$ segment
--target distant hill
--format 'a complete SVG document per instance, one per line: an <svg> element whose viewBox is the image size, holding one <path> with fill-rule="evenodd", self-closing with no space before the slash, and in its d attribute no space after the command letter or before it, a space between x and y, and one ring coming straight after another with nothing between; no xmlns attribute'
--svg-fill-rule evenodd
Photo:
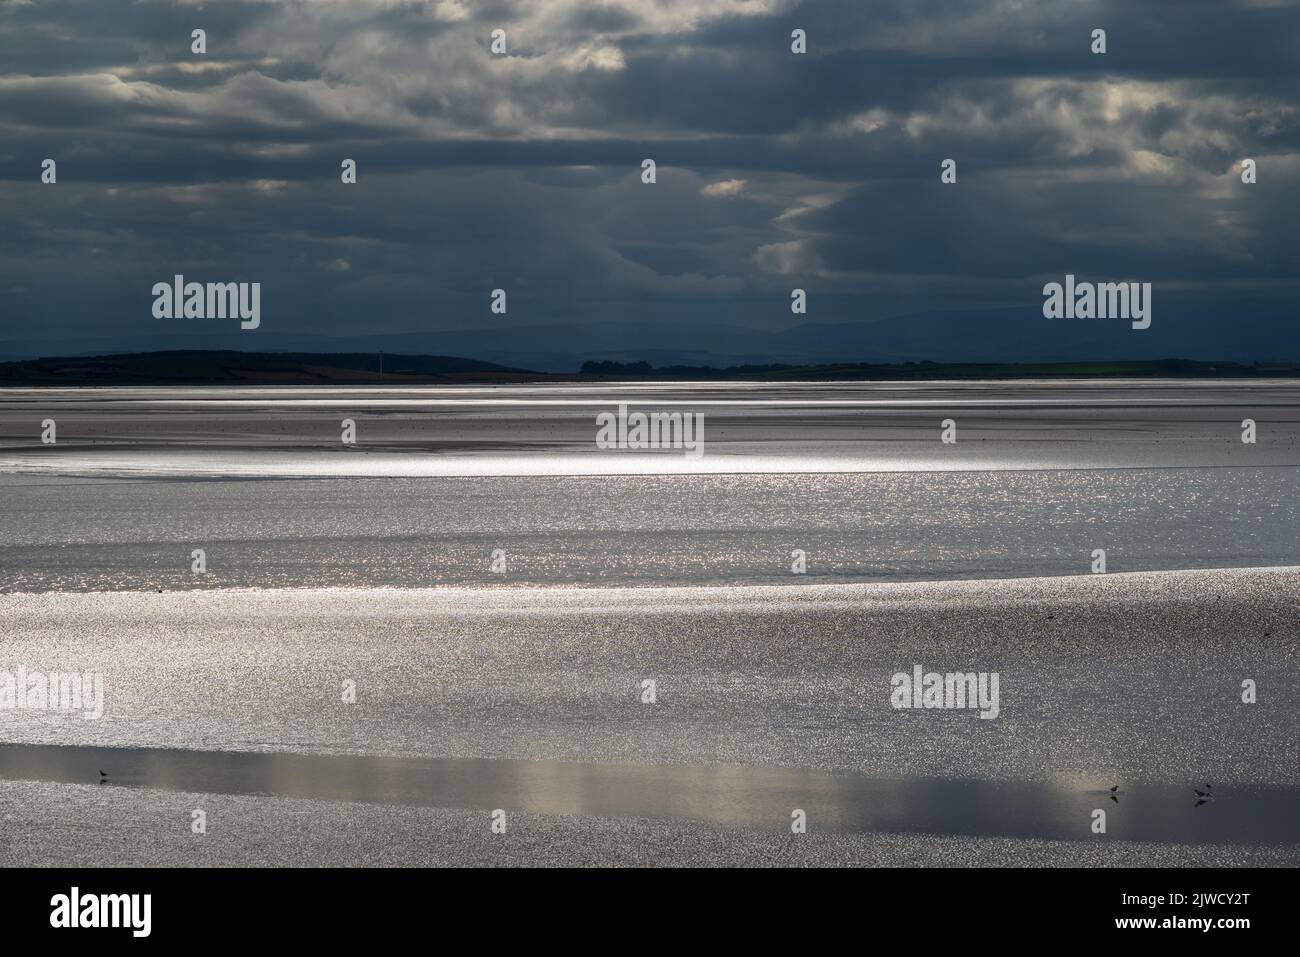
<svg viewBox="0 0 1300 957"><path fill-rule="evenodd" d="M1206 362L1182 359L1037 363L942 363L932 362L803 364L746 364L723 367L695 365L655 366L646 361L623 362L608 360L586 361L578 374L544 374L471 359L444 356L384 354L382 377L378 353L258 353L186 350L86 357L46 358L0 363L0 387L37 386L334 385L497 383L613 379L746 380L805 380L994 379L1072 377L1300 377L1300 363Z"/></svg>
<svg viewBox="0 0 1300 957"><path fill-rule="evenodd" d="M547 376L478 360L441 356L415 355L379 355L375 353L260 353L190 350L82 357L33 359L0 364L0 386L79 385L328 384L357 384L448 383L533 381Z"/></svg>
<svg viewBox="0 0 1300 957"><path fill-rule="evenodd" d="M191 326L146 326L148 334L71 335L9 322L0 335L22 328L25 338L0 338L0 361L56 355L97 356L167 351L256 351L262 353L453 355L474 357L501 367L551 373L576 373L584 360L647 361L658 367L768 365L810 366L840 363L893 364L926 360L949 363L1067 363L1095 357L1126 361L1159 360L1173 356L1205 362L1300 362L1300 309L1289 303L1245 307L1224 302L1174 303L1159 299L1151 328L1136 332L1124 321L1048 320L1041 315L1036 291L1028 308L920 312L870 320L845 317L835 303L818 299L811 315L789 323L787 304L778 302L780 316L754 314L755 328L716 322L705 309L675 308L652 320L611 315L607 321L518 325L495 319L464 328L432 328L414 333L323 334L280 331L269 325L251 335L236 328L219 331L201 323Z"/></svg>
<svg viewBox="0 0 1300 957"><path fill-rule="evenodd" d="M1111 361L1036 363L939 363L927 361L884 364L849 363L807 366L785 365L740 365L721 369L689 366L652 367L648 362L621 363L609 361L589 361L582 365L583 375L619 379L792 380L900 380L1121 377L1204 377L1227 378L1269 377L1289 378L1300 377L1300 363L1264 363L1204 362L1172 358L1146 361Z"/></svg>

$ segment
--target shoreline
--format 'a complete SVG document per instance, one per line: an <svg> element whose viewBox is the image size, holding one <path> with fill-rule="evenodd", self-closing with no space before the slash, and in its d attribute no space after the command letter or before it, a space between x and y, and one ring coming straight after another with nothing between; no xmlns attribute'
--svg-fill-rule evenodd
<svg viewBox="0 0 1300 957"><path fill-rule="evenodd" d="M862 599L873 596L856 592L930 588L964 592L962 599L974 599L991 588L1023 586L1033 588L1051 585L1134 580L1145 586L1160 576L1205 576L1210 580L1220 573L1261 574L1295 574L1300 582L1300 564L1264 565L1222 566L1109 572L1098 574L1020 575L992 577L935 578L860 582L821 582L793 579L780 583L765 582L724 584L642 584L596 585L575 582L530 584L486 583L480 585L448 584L414 587L396 585L334 586L234 587L173 588L158 592L142 589L95 589L20 591L0 591L0 604L7 598L30 598L59 596L246 595L283 596L287 598L320 596L365 597L479 597L517 593L528 596L529 603L540 593L680 593L665 597L742 598L747 592L758 598L796 591L815 601ZM1003 601L1008 596L1000 595L990 601Z"/></svg>

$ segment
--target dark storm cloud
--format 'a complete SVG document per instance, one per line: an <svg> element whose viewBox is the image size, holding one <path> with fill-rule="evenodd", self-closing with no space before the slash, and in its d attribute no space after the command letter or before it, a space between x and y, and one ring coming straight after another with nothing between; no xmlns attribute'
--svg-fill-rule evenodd
<svg viewBox="0 0 1300 957"><path fill-rule="evenodd" d="M869 4L829 0L378 2L185 3L60 0L0 5L0 150L2 339L27 337L33 325L64 335L150 336L147 288L174 272L264 282L269 329L347 334L462 328L483 322L490 288L510 289L510 321L599 323L677 315L772 329L790 325L789 288L808 287L818 321L874 320L934 306L1038 310L1041 281L1071 272L1163 282L1161 303L1197 300L1216 290L1293 301L1300 236L1289 210L1300 196L1300 9L1290 3L901 0ZM1247 155L1259 161L1260 183L1243 187L1238 162ZM488 56L491 30L506 28L509 57ZM59 161L57 186L37 182L44 157ZM338 182L344 156L359 162L357 186ZM939 162L957 159L958 185L940 184ZM790 30L807 30L809 54L790 54ZM640 184L642 158L659 162L659 183ZM190 53L191 29L207 30L208 54ZM1108 53L1090 54L1090 32L1107 29Z"/></svg>

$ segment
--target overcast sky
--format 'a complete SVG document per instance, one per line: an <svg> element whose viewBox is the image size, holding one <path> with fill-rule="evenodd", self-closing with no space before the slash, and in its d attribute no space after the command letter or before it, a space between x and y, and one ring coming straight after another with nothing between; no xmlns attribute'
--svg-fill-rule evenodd
<svg viewBox="0 0 1300 957"><path fill-rule="evenodd" d="M188 279L262 282L262 330L346 334L466 328L487 321L490 290L506 288L510 323L604 323L667 317L776 329L791 325L790 288L808 289L810 321L864 322L931 310L1040 309L1042 283L1065 276L1152 281L1160 305L1210 300L1295 306L1300 172L1300 8L1291 3L963 0L605 0L481 0L162 3L151 0L0 0L0 339L32 334L149 336L153 283L183 272ZM1240 160L1258 161L1258 185L1241 184ZM358 185L339 182L344 157L358 161ZM57 185L39 183L43 158L57 160ZM488 52L493 29L505 29L508 56ZM940 162L957 160L957 185L940 183ZM658 183L641 184L641 160L658 162ZM807 55L790 52L792 29L807 31ZM1092 29L1107 30L1107 54L1090 52ZM192 29L206 30L207 54L191 53Z"/></svg>

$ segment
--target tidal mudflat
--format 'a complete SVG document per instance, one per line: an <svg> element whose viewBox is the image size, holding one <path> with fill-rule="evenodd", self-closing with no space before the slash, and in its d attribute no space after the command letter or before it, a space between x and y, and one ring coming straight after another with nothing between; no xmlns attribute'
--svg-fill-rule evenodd
<svg viewBox="0 0 1300 957"><path fill-rule="evenodd" d="M105 718L94 722L75 712L0 711L6 742L0 776L72 787L87 786L526 812L551 816L680 820L697 827L783 829L792 808L804 809L823 831L933 834L1080 842L1078 861L1087 861L1091 810L1108 810L1111 840L1178 845L1271 845L1278 854L1298 841L1280 821L1296 808L1300 699L1296 646L1300 570L1289 568L911 584L736 588L321 590L0 596L0 631L5 659L104 674ZM985 721L974 711L909 711L891 705L891 677L916 665L939 671L970 669L1000 674L999 716ZM1256 704L1242 703L1241 680L1248 678L1264 691ZM355 682L355 704L341 696L344 681ZM655 703L643 701L645 680L654 681ZM1209 785L1214 799L1201 803L1194 790Z"/></svg>
<svg viewBox="0 0 1300 957"><path fill-rule="evenodd" d="M1291 864L1299 863L1300 552L1297 384L1075 383L353 390L13 390L0 398L0 672L100 678L103 716L18 698L0 709L0 803L7 822L0 863L308 863ZM594 449L595 414L628 401L703 412L708 446L701 459ZM899 707L897 676L996 677L997 708L970 708L940 694L933 706ZM219 808L220 838L190 842L190 812ZM72 810L110 824L113 840L79 841ZM341 417L357 421L358 446L338 444ZM491 812L509 816L508 838L492 845ZM58 420L59 443L39 446L42 418ZM1258 421L1259 443L1240 442L1244 418ZM956 418L957 442L940 442L941 419ZM790 833L795 811L805 814L807 833Z"/></svg>

